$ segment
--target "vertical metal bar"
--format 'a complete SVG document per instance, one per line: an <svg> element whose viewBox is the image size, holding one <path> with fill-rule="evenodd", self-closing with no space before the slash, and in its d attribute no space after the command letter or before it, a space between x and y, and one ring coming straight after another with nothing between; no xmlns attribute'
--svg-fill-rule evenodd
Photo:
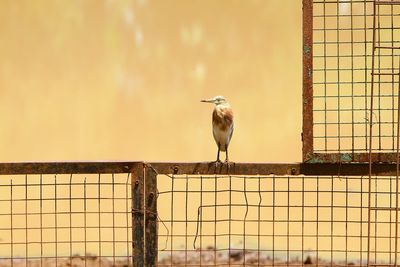
<svg viewBox="0 0 400 267"><path fill-rule="evenodd" d="M13 226L13 181L11 177L10 182L10 228L11 250L11 259L10 261L12 267L13 265L14 259L13 246L14 248L13 239L14 241L13 234L14 231Z"/></svg>
<svg viewBox="0 0 400 267"><path fill-rule="evenodd" d="M368 188L368 227L367 232L368 230L367 251L367 266L370 267L370 256L371 242L370 238L371 232L371 197L372 163L372 144L373 124L374 92L374 76L375 75L371 74L371 87L370 107L369 130L369 165ZM372 73L374 73L375 65L375 55L376 33L376 4L374 0L373 5L373 32L372 63Z"/></svg>
<svg viewBox="0 0 400 267"><path fill-rule="evenodd" d="M320 181L319 177L316 177L317 181L317 193L316 210L316 267L320 266L319 265L319 179Z"/></svg>
<svg viewBox="0 0 400 267"><path fill-rule="evenodd" d="M103 266L102 265L102 247L101 230L101 175L99 172L98 177L98 220L99 226L98 230L99 244L99 267ZM132 198L133 200L133 196L132 194ZM133 254L133 251L132 252ZM133 260L133 257L132 258Z"/></svg>
<svg viewBox="0 0 400 267"><path fill-rule="evenodd" d="M231 265L231 257L232 253L231 248L231 240L232 222L232 177L233 176L229 175L229 212L228 230L229 231L228 238L229 248L229 252L228 263L230 267Z"/></svg>
<svg viewBox="0 0 400 267"><path fill-rule="evenodd" d="M364 189L363 184L363 178L362 175L359 179L360 183L360 230L359 235L360 239L359 243L360 247L359 246L360 256L359 261L361 266L363 259L363 213L364 209L363 200Z"/></svg>
<svg viewBox="0 0 400 267"><path fill-rule="evenodd" d="M189 187L188 180L189 182L188 175L186 175L185 178L185 216L186 220L185 218L185 266L187 266L188 258L188 220L188 201Z"/></svg>
<svg viewBox="0 0 400 267"><path fill-rule="evenodd" d="M397 201L397 193L398 173L399 151L399 139L398 141L399 133L399 117L397 123L397 134L395 135L395 84L394 80L396 76L392 76L392 148L394 151L395 141L395 137L396 135L397 142L396 147L397 145L396 156L396 203ZM394 41L394 13L393 15L394 8L391 4L391 46L392 60L391 64L393 73L394 71L394 54L395 50L392 48L395 46ZM391 239L392 233L392 213L390 210L390 215L389 230L390 234L389 243L389 264L393 263L392 262L392 237ZM390 178L390 208L392 208L392 178ZM395 229L395 251L397 251L397 248L396 244L397 240L397 234L396 230L397 224L396 222ZM399 93L400 91L400 75L399 77ZM398 104L397 117L399 114L399 106ZM397 260L395 259L395 267L397 264ZM398 102L400 101L399 94L398 96ZM396 252L394 254L396 259L397 257ZM396 207L396 213L398 212ZM397 213L395 217L397 218ZM400 67L399 70L400 72Z"/></svg>
<svg viewBox="0 0 400 267"><path fill-rule="evenodd" d="M392 150L394 150L395 142L395 94L395 80L394 82L395 76L392 76ZM392 55L391 59L392 59L391 65L392 67L392 71L395 72L394 65L395 64L394 59L395 57L393 56L395 52L394 45L395 47L394 38L394 15L393 10L394 12L394 7L395 6L391 5L391 47L392 47L391 51Z"/></svg>
<svg viewBox="0 0 400 267"><path fill-rule="evenodd" d="M341 86L340 79L340 34L339 30L340 24L340 17L339 0L337 0L336 5L336 21L337 25L336 30L336 43L337 63L337 133L338 149L337 149L339 156L339 160L341 159L340 155L341 151L341 110L340 103L341 97L340 90Z"/></svg>
<svg viewBox="0 0 400 267"><path fill-rule="evenodd" d="M374 264L378 263L377 262L377 255L378 251L377 242L378 234L377 236L378 218L378 210L375 210L374 213ZM374 194L375 198L375 207L379 207L378 202L378 184L377 182L378 180L376 175L374 181L375 186L375 190Z"/></svg>
<svg viewBox="0 0 400 267"><path fill-rule="evenodd" d="M273 178L272 199L272 210L273 208L272 215L272 266L274 267L275 265L275 219L276 207L275 203L276 189L276 177L274 174L272 178Z"/></svg>
<svg viewBox="0 0 400 267"><path fill-rule="evenodd" d="M258 210L258 214L257 231L257 239L258 237L257 244L257 251L258 249L257 258L258 266L260 266L260 248L261 242L260 238L261 232L261 207L262 203L261 184L261 178L259 174L258 177L258 193L259 197Z"/></svg>
<svg viewBox="0 0 400 267"><path fill-rule="evenodd" d="M345 265L348 266L348 220L349 222L348 215L349 204L348 200L349 196L348 181L348 177L346 177L346 187L345 208Z"/></svg>
<svg viewBox="0 0 400 267"><path fill-rule="evenodd" d="M158 235L157 212L157 174L152 167L145 167L145 199L146 203L145 210L146 208L145 221L145 262L147 267L157 266L158 252Z"/></svg>
<svg viewBox="0 0 400 267"><path fill-rule="evenodd" d="M323 57L324 61L324 137L325 153L328 149L328 137L327 139L328 133L328 129L327 124L328 126L327 111L327 83L326 84L327 76L327 34L326 27L327 29L326 20L326 3L322 3L323 7L323 21L324 51Z"/></svg>
<svg viewBox="0 0 400 267"><path fill-rule="evenodd" d="M87 205L86 200L87 202L86 189L86 176L84 179L84 266L86 267L87 265L87 217L86 219L87 211Z"/></svg>
<svg viewBox="0 0 400 267"><path fill-rule="evenodd" d="M334 178L332 175L331 180L331 195L330 208L331 212L330 217L331 230L330 228L331 234L330 251L331 257L330 266L332 267L333 265L333 259L334 241L334 228L333 224L334 216Z"/></svg>
<svg viewBox="0 0 400 267"><path fill-rule="evenodd" d="M396 203L395 220L395 256L394 265L397 266L398 248L399 227L398 226L399 220L398 216L399 204L398 198L399 190L399 186L400 164L400 75L399 73L398 82L399 86L398 91L397 122L397 135L396 139L397 143L396 154L396 195L395 199ZM400 60L399 62L399 72L400 70Z"/></svg>
<svg viewBox="0 0 400 267"><path fill-rule="evenodd" d="M246 263L246 223L248 212L249 207L248 206L247 189L247 182L246 177L242 177L243 181L243 189L246 206L245 216L243 222L243 265L247 264Z"/></svg>
<svg viewBox="0 0 400 267"><path fill-rule="evenodd" d="M302 243L301 248L302 252L301 257L302 266L304 266L304 237L305 215L304 217L305 209L305 202L304 204L305 196L305 177L306 176L302 175L302 199L301 204L302 212L302 216L301 225L302 223L301 229L302 227L301 233Z"/></svg>
<svg viewBox="0 0 400 267"><path fill-rule="evenodd" d="M131 256L129 246L130 248L129 237L129 185L130 173L128 173L126 182L125 183L125 205L126 223L126 242L127 248L126 246L127 264L125 265L129 266L130 264L130 260Z"/></svg>
<svg viewBox="0 0 400 267"><path fill-rule="evenodd" d="M202 245L203 247L202 240L202 224L203 226L202 220L203 216L202 218L203 208L202 210L203 202L203 181L204 177L202 176L200 176L200 210L199 208L200 214L199 218L200 228L200 237L199 235L200 245L199 249L200 253L200 259L199 257L200 266L202 266ZM172 238L172 230L171 232L171 240ZM172 261L172 256L171 258L171 263Z"/></svg>
<svg viewBox="0 0 400 267"><path fill-rule="evenodd" d="M133 167L132 174L131 173L133 182L132 185L132 241L133 267L141 267L145 266L144 253L144 207L143 203L144 195L144 171L143 164L137 164Z"/></svg>
<svg viewBox="0 0 400 267"><path fill-rule="evenodd" d="M42 174L40 174L40 266L43 266L43 196L42 192L43 188L42 179Z"/></svg>
<svg viewBox="0 0 400 267"><path fill-rule="evenodd" d="M286 252L286 266L289 267L290 256L290 178L291 177L287 176L287 214L287 230L286 237L287 241Z"/></svg>
<svg viewBox="0 0 400 267"><path fill-rule="evenodd" d="M28 266L28 251L29 245L28 240L28 177L27 179L28 175L26 173L25 176L25 244L26 242L25 247L25 265Z"/></svg>
<svg viewBox="0 0 400 267"><path fill-rule="evenodd" d="M369 78L368 69L368 49L367 34L367 30L369 27L369 25L367 25L367 1L364 1L363 15L364 23L364 70L365 68L364 78L365 82L364 87L364 93L365 99L364 97L365 114L365 118L368 118L368 76ZM368 151L368 121L369 120L365 119L365 147L367 153Z"/></svg>
<svg viewBox="0 0 400 267"><path fill-rule="evenodd" d="M112 246L113 258L113 266L115 266L115 259L116 261L115 254L115 217L115 186L114 173L112 173L112 210L112 240L113 248Z"/></svg>
<svg viewBox="0 0 400 267"><path fill-rule="evenodd" d="M57 212L57 175L55 175L54 180L54 198L55 216L55 236L55 265L58 266L58 229Z"/></svg>
<svg viewBox="0 0 400 267"><path fill-rule="evenodd" d="M218 190L217 175L215 175L214 178L214 199L215 203L214 210L214 265L218 264L217 263L217 208L218 204L217 195Z"/></svg>
<svg viewBox="0 0 400 267"><path fill-rule="evenodd" d="M72 242L73 244L72 237L72 180L73 174L70 174L69 185L69 242L70 240L69 245L69 265L72 266Z"/></svg>
<svg viewBox="0 0 400 267"><path fill-rule="evenodd" d="M354 158L355 142L355 126L354 121L355 123L354 108L354 34L353 7L353 1L351 1L350 4L350 17L351 23L350 21L351 27L351 97L351 115L352 119L351 120L352 128L351 133L352 131L352 150L351 148L352 154L352 158ZM346 260L347 258L347 249L346 251Z"/></svg>
<svg viewBox="0 0 400 267"><path fill-rule="evenodd" d="M302 134L303 148L303 162L307 161L313 152L313 78L312 74L313 68L313 0L303 0L303 130Z"/></svg>
<svg viewBox="0 0 400 267"><path fill-rule="evenodd" d="M174 246L173 242L174 238L174 202L175 184L175 178L176 177L172 176L171 181L171 199L170 216L171 220L170 225L171 232L170 249L170 266L173 266ZM201 243L201 231L200 233L200 245ZM200 263L201 261L201 255L200 256ZM200 225L201 227L201 223L200 221ZM200 252L201 253L201 249Z"/></svg>
<svg viewBox="0 0 400 267"><path fill-rule="evenodd" d="M393 254L392 245L392 223L393 225L392 218L392 213L390 210L389 221L389 261L389 265L392 264L392 252ZM390 177L390 186L389 190L390 192L389 197L389 201L390 205L389 206L391 210L393 207L393 202L392 204L393 198L393 188L392 177Z"/></svg>
<svg viewBox="0 0 400 267"><path fill-rule="evenodd" d="M378 109L377 107L378 113L378 135L379 151L383 150L382 149L382 139L381 108L381 75L378 75L377 80L378 78L378 89L377 98ZM375 17L376 17L378 25L377 30L377 37L378 47L381 46L381 34L380 30L381 26L380 15L380 7L381 6L377 5L377 13ZM376 50L377 54L378 64L378 70L382 69L381 68L381 56L380 58L381 53L380 49L375 48L376 44L374 42L373 45L373 49ZM376 30L374 27L374 31ZM375 72L374 70L373 73Z"/></svg>

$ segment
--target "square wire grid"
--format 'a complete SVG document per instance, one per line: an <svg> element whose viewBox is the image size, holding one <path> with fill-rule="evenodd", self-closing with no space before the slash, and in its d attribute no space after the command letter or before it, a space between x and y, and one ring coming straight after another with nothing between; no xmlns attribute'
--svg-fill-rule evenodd
<svg viewBox="0 0 400 267"><path fill-rule="evenodd" d="M314 153L367 153L369 144L369 126L371 91L372 58L373 42L374 0L313 0L313 137ZM374 96L372 147L372 152L379 153L388 153L395 152L397 131L397 100L399 87L400 39L400 5L377 5L376 14L376 41L375 46L383 48L375 50L375 63L374 72L382 75L375 75L374 88Z"/></svg>
<svg viewBox="0 0 400 267"><path fill-rule="evenodd" d="M297 176L228 176L224 175L206 176L170 176L158 175L159 196L158 201L159 228L158 241L158 266L302 266L310 264L317 266L365 266L369 252L371 264L393 265L395 257L394 249L395 239L395 177L372 177L370 250L368 248L368 181L365 177Z"/></svg>
<svg viewBox="0 0 400 267"><path fill-rule="evenodd" d="M131 191L131 179L129 174L73 174L69 175L20 175L10 176L2 175L0 181L0 266L105 266L132 266L132 240Z"/></svg>

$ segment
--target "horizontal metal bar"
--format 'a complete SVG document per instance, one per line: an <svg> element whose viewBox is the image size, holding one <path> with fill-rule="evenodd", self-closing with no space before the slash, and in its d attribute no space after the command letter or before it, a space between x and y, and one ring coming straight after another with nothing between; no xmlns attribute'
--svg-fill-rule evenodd
<svg viewBox="0 0 400 267"><path fill-rule="evenodd" d="M355 153L347 152L333 152L328 153L316 153L310 154L307 163L333 163L342 165L350 163L351 164L360 164L359 166L369 162L369 157L368 153L364 152ZM395 172L393 172L396 160L397 155L393 152L387 152L381 153L377 152L372 154L372 162L377 166L386 168L390 165L390 175L395 175ZM373 175L382 175L378 168L378 172ZM361 175L365 174L364 168L360 174ZM358 166L355 170L357 171ZM349 168L354 168L353 166Z"/></svg>
<svg viewBox="0 0 400 267"><path fill-rule="evenodd" d="M368 163L308 163L310 164L305 163L301 165L301 173L305 175L323 175L352 176L350 175L359 176L364 176L368 175L369 171L369 167ZM396 174L396 164L392 163L374 163L372 166L372 175L381 176L388 176Z"/></svg>
<svg viewBox="0 0 400 267"><path fill-rule="evenodd" d="M267 175L271 174L280 175L341 175L358 175L360 176L368 174L368 165L367 161L362 163L348 162L345 161L340 163L339 160L332 162L336 156L340 159L341 157L347 159L347 154L341 156L337 154L334 155L330 154L326 157L324 162L330 162L332 163L323 163L323 161L312 163L279 163L275 164L263 163L232 163L228 170L226 163L217 169L214 162L196 163L148 163L160 174L220 174L243 175ZM372 175L379 175L388 176L396 174L396 163L373 163L372 170ZM353 160L362 159L366 159L368 155L364 153L353 154ZM386 156L375 152L372 157L379 162ZM394 159L395 153L391 153L387 159ZM322 158L323 154L315 154Z"/></svg>
<svg viewBox="0 0 400 267"><path fill-rule="evenodd" d="M384 211L393 211L400 210L400 207L399 209L388 207L372 207L371 210Z"/></svg>
<svg viewBox="0 0 400 267"><path fill-rule="evenodd" d="M173 174L180 175L184 174L205 175L221 174L240 175L268 175L272 174L279 175L345 175L368 175L368 165L367 160L368 154L364 153L346 153L342 154L334 153L315 153L309 157L308 163L237 163L231 162L229 165L220 163L216 165L215 162L196 162L192 163L172 162L152 162L148 163L138 162L82 162L22 163L0 163L0 175L39 174L70 174L111 173L129 173L133 167L142 167L144 163L146 166L151 167L159 174ZM396 153L373 153L373 160L378 163L373 163L373 175L395 175L396 171L395 157Z"/></svg>
<svg viewBox="0 0 400 267"><path fill-rule="evenodd" d="M199 163L149 163L148 165L154 168L158 174L204 174L202 175L211 174L221 174L244 175L258 175L256 174L265 175L273 174L280 175L296 175L300 174L300 163L236 163L232 162L228 164L221 163L217 164L214 162L201 162Z"/></svg>
<svg viewBox="0 0 400 267"><path fill-rule="evenodd" d="M378 73L371 73L371 75L384 76L391 76L400 75L400 73L390 72L392 73L382 73L376 72Z"/></svg>
<svg viewBox="0 0 400 267"><path fill-rule="evenodd" d="M4 175L7 174L77 174L106 173L129 173L137 166L143 164L142 162L22 162L20 163L0 163L0 174Z"/></svg>
<svg viewBox="0 0 400 267"><path fill-rule="evenodd" d="M374 48L379 49L390 49L388 50L396 49L400 49L400 47L386 46L377 46Z"/></svg>
<svg viewBox="0 0 400 267"><path fill-rule="evenodd" d="M400 5L400 1L375 1L373 2L377 5Z"/></svg>

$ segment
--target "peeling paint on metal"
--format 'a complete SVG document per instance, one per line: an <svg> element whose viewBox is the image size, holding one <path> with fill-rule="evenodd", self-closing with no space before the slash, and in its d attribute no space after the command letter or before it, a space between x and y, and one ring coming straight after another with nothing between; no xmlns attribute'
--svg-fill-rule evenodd
<svg viewBox="0 0 400 267"><path fill-rule="evenodd" d="M307 155L308 161L307 159L306 163L323 163L323 160L322 160L314 154L310 153Z"/></svg>
<svg viewBox="0 0 400 267"><path fill-rule="evenodd" d="M351 154L345 153L341 155L341 161L344 162L351 162L353 160Z"/></svg>
<svg viewBox="0 0 400 267"><path fill-rule="evenodd" d="M304 45L303 48L303 53L305 54L309 54L311 50L309 46L308 45Z"/></svg>

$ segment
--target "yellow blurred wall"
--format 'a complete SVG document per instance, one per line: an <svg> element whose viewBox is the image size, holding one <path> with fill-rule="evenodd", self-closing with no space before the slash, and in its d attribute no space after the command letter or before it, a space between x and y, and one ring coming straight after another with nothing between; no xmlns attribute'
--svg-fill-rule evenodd
<svg viewBox="0 0 400 267"><path fill-rule="evenodd" d="M211 132L211 107L198 101L203 98L221 94L229 100L235 111L235 132L231 145L230 156L233 161L288 162L301 161L301 94L302 66L301 0L140 0L132 1L116 0L58 1L34 0L1 0L0 5L0 122L0 161L127 160L172 161L200 161L215 160L216 149Z"/></svg>

